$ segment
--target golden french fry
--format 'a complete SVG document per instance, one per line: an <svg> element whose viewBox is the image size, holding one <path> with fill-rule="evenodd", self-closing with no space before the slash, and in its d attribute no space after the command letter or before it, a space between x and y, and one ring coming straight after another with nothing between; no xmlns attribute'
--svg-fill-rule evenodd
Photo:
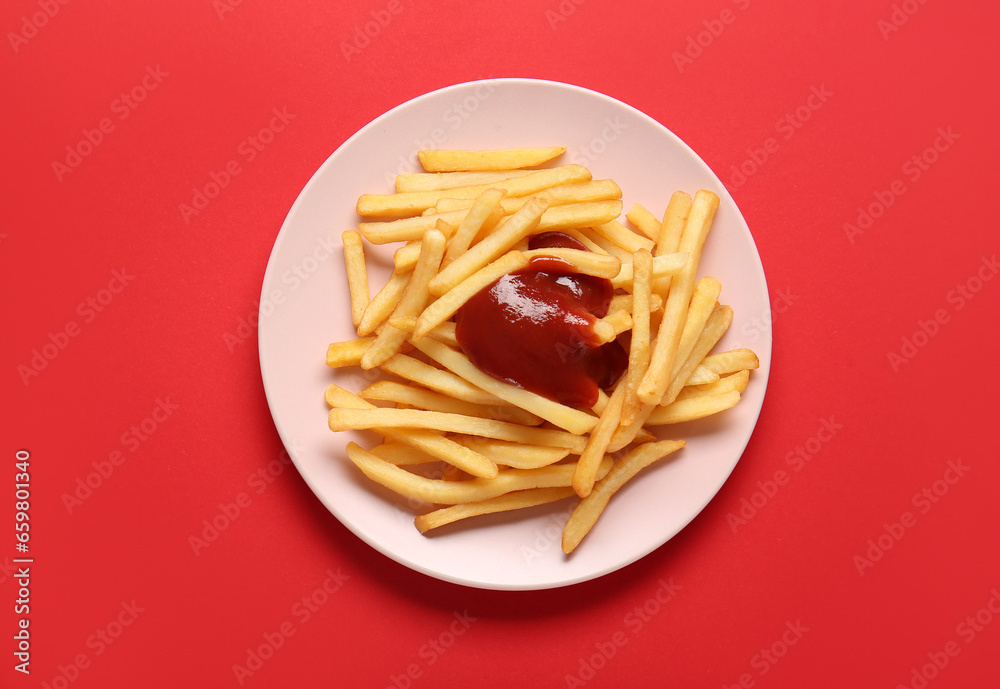
<svg viewBox="0 0 1000 689"><path fill-rule="evenodd" d="M420 191L429 191L487 184L491 184L508 179L533 173L533 170L495 170L491 171L467 171L432 173L408 173L396 175L395 186L397 192Z"/></svg>
<svg viewBox="0 0 1000 689"><path fill-rule="evenodd" d="M440 461L437 457L431 455L413 446L397 441L388 441L370 449L371 453L386 461L398 466L424 464Z"/></svg>
<svg viewBox="0 0 1000 689"><path fill-rule="evenodd" d="M744 369L755 369L759 367L759 359L751 349L741 348L706 356L701 364L720 375L734 372Z"/></svg>
<svg viewBox="0 0 1000 689"><path fill-rule="evenodd" d="M616 220L611 220L605 223L592 225L593 230L609 241L623 249L631 255L640 249L653 250L654 244L652 240L633 232Z"/></svg>
<svg viewBox="0 0 1000 689"><path fill-rule="evenodd" d="M603 252L616 257L624 263L629 263L632 259L633 253L626 250L613 242L609 240L591 227L579 227L574 229L595 245L599 247Z"/></svg>
<svg viewBox="0 0 1000 689"><path fill-rule="evenodd" d="M365 258L361 234L355 230L349 230L342 233L342 238L351 305L353 325L357 328L362 316L370 301L370 295Z"/></svg>
<svg viewBox="0 0 1000 689"><path fill-rule="evenodd" d="M509 405L484 405L472 403L426 389L383 380L374 382L359 393L360 397L367 400L376 400L409 405L421 409L474 416L533 426L541 424L543 420L535 415L520 408Z"/></svg>
<svg viewBox="0 0 1000 689"><path fill-rule="evenodd" d="M715 305L686 360L673 369L671 386L684 384L679 382L689 379L697 365L715 345L729 327L732 319L732 307ZM644 403L632 423L619 428L611 442L610 451L617 451L629 444L633 440L657 405L652 405ZM672 387L667 394L676 395ZM650 356L655 356L655 352Z"/></svg>
<svg viewBox="0 0 1000 689"><path fill-rule="evenodd" d="M639 203L635 203L632 208L626 213L626 217L641 233L654 242L658 239L661 229L661 221L647 209Z"/></svg>
<svg viewBox="0 0 1000 689"><path fill-rule="evenodd" d="M621 214L622 206L621 200L608 200L549 207L543 214L537 226L537 232L552 231L561 231L568 228L588 227L597 224L607 223Z"/></svg>
<svg viewBox="0 0 1000 689"><path fill-rule="evenodd" d="M629 293L615 294L612 298L609 308L609 314L618 311L624 311L631 314L634 308L633 295ZM649 312L652 314L663 308L663 299L657 294L650 294Z"/></svg>
<svg viewBox="0 0 1000 689"><path fill-rule="evenodd" d="M407 192L391 194L364 194L358 199L357 210L358 215L372 217L404 218L417 215L428 209L433 208L442 198L463 199L473 199L491 188L501 189L508 196L526 196L550 187L571 182L591 180L591 173L582 165L567 165L556 168L549 168L536 171L532 174L500 181L492 185L480 185L433 191Z"/></svg>
<svg viewBox="0 0 1000 689"><path fill-rule="evenodd" d="M401 273L409 272L413 270L419 257L421 246L420 240L413 240L395 251L393 255L393 261L395 269Z"/></svg>
<svg viewBox="0 0 1000 689"><path fill-rule="evenodd" d="M444 293L437 299L429 304L417 318L412 337L413 342L418 341L457 312L466 302L485 288L503 276L516 271L528 265L529 257L524 253L517 251L510 251L478 270Z"/></svg>
<svg viewBox="0 0 1000 689"><path fill-rule="evenodd" d="M462 150L430 149L418 151L418 157L423 168L429 172L470 171L510 170L540 165L561 155L566 151L566 146L481 150Z"/></svg>
<svg viewBox="0 0 1000 689"><path fill-rule="evenodd" d="M496 222L505 214L499 204L506 192L502 189L489 188L478 195L473 201L468 214L462 221L448 245L443 263L446 266L467 251L479 232L483 227Z"/></svg>
<svg viewBox="0 0 1000 689"><path fill-rule="evenodd" d="M496 463L483 455L468 447L429 430L411 429L377 428L371 427L386 437L414 447L436 458L466 471L472 475L483 478L494 478L498 472ZM348 410L363 413L378 409L373 404L334 384L330 384L325 391L325 401L332 407L331 412Z"/></svg>
<svg viewBox="0 0 1000 689"><path fill-rule="evenodd" d="M543 248L523 251L523 255L529 259L549 257L560 259L572 265L575 272L596 277L613 278L620 274L622 264L620 260L609 255L601 254L569 248Z"/></svg>
<svg viewBox="0 0 1000 689"><path fill-rule="evenodd" d="M690 255L690 262L672 281L649 367L639 387L638 396L645 404L658 404L670 383L670 378L694 286L702 249L719 204L719 197L711 191L700 190L696 194L679 246L680 251Z"/></svg>
<svg viewBox="0 0 1000 689"><path fill-rule="evenodd" d="M403 496L437 504L456 504L480 501L518 490L548 487L569 487L575 464L560 464L530 470L510 469L500 473L493 479L478 478L460 481L450 481L430 479L410 472L386 461L365 450L355 442L347 444L347 454L359 469L372 480ZM611 461L607 460L602 464L600 473L607 474L611 467Z"/></svg>
<svg viewBox="0 0 1000 689"><path fill-rule="evenodd" d="M623 402L626 390L624 386L619 385L615 390L588 439L577 466L572 483L573 490L581 497L586 497L592 490L600 463L605 456L613 435L620 422Z"/></svg>
<svg viewBox="0 0 1000 689"><path fill-rule="evenodd" d="M470 517L507 511L512 511L554 502L575 495L571 488L563 487L559 488L539 488L516 491L492 498L476 502L455 505L439 509L416 517L415 525L421 533Z"/></svg>
<svg viewBox="0 0 1000 689"><path fill-rule="evenodd" d="M484 437L456 435L453 439L491 459L499 465L521 469L531 469L550 465L563 459L569 454L569 450L565 448L517 443Z"/></svg>
<svg viewBox="0 0 1000 689"><path fill-rule="evenodd" d="M675 401L706 395L711 395L734 391L743 393L749 381L749 370L744 369L735 373L721 377L716 381L707 384L697 385L687 385L678 394Z"/></svg>
<svg viewBox="0 0 1000 689"><path fill-rule="evenodd" d="M425 338L414 344L420 351L446 368L477 387L497 397L528 411L573 434L582 434L591 430L597 422L597 418L586 412L559 403L532 392L498 380L479 370L464 354L451 349L439 342Z"/></svg>
<svg viewBox="0 0 1000 689"><path fill-rule="evenodd" d="M678 400L668 405L656 407L646 420L646 425L659 425L672 424L699 419L715 414L735 406L739 401L741 397L740 393L734 390L717 394L703 395Z"/></svg>
<svg viewBox="0 0 1000 689"><path fill-rule="evenodd" d="M437 272L444 254L445 244L445 237L438 229L432 229L425 233L418 262L402 296L392 313L392 317L399 317L415 316L423 310L429 298L428 285ZM407 332L388 323L379 333L376 339L362 357L361 364L362 368L369 369L381 364L399 351L400 347L406 338Z"/></svg>
<svg viewBox="0 0 1000 689"><path fill-rule="evenodd" d="M666 405L673 401L685 384L688 376L681 373L682 367L688 366L685 370L692 371L696 362L688 360L714 312L721 289L721 284L715 277L705 276L696 283L676 352L673 368L670 375L670 382L659 404Z"/></svg>
<svg viewBox="0 0 1000 689"><path fill-rule="evenodd" d="M326 362L329 367L336 368L360 365L361 358L365 352L375 340L375 336L371 336L342 342L331 343L327 348Z"/></svg>
<svg viewBox="0 0 1000 689"><path fill-rule="evenodd" d="M489 419L448 413L413 409L376 408L372 409L355 409L333 408L329 413L329 426L332 431L352 430L408 428L477 435L519 442L565 448L575 453L582 452L586 442L584 438L564 431L538 428Z"/></svg>
<svg viewBox="0 0 1000 689"><path fill-rule="evenodd" d="M449 371L441 369L404 354L397 354L382 364L381 369L386 372L449 396L469 402L486 405L509 404Z"/></svg>
<svg viewBox="0 0 1000 689"><path fill-rule="evenodd" d="M563 551L567 554L571 553L591 530L613 495L642 469L683 447L684 441L667 440L655 443L647 443L639 446L615 463L607 475L596 483L593 490L577 505L564 528L562 544Z"/></svg>
<svg viewBox="0 0 1000 689"><path fill-rule="evenodd" d="M641 249L635 253L633 261L633 288L632 333L629 352L629 359L624 381L625 389L620 423L624 425L631 424L639 414L642 404L637 395L638 386L649 364L651 335L650 328L650 305L652 293L653 271L653 259L649 250Z"/></svg>
<svg viewBox="0 0 1000 689"><path fill-rule="evenodd" d="M681 252L658 256L652 259L651 273L654 280L675 275L683 271L688 266L690 259L689 254ZM613 287L627 290L631 290L634 276L634 268L631 260L622 262L621 269L617 275L611 279Z"/></svg>
<svg viewBox="0 0 1000 689"><path fill-rule="evenodd" d="M429 284L430 293L439 297L473 274L501 256L521 239L532 233L545 209L545 202L532 199L524 207L508 219L493 232L443 269Z"/></svg>
<svg viewBox="0 0 1000 689"><path fill-rule="evenodd" d="M443 220L450 226L457 227L468 213L468 208L444 213L436 213L385 221L376 221L362 222L358 224L358 229L369 243L378 245L400 241L409 241L420 240L426 231L436 227L438 220Z"/></svg>
<svg viewBox="0 0 1000 689"><path fill-rule="evenodd" d="M702 385L717 382L720 378L719 374L703 364L699 364L694 370L686 382L685 385Z"/></svg>
<svg viewBox="0 0 1000 689"><path fill-rule="evenodd" d="M619 334L633 328L633 321L632 316L629 312L622 310L611 311L605 318L595 320L593 329L599 340L603 344L615 339Z"/></svg>
<svg viewBox="0 0 1000 689"><path fill-rule="evenodd" d="M654 250L654 256L677 252L681 238L692 204L692 197L684 191L677 191L672 195L664 214Z"/></svg>
<svg viewBox="0 0 1000 689"><path fill-rule="evenodd" d="M403 294L413 272L404 272L396 268L392 273L388 281L370 302L364 312L357 328L358 336L366 336L375 331L389 318Z"/></svg>
<svg viewBox="0 0 1000 689"><path fill-rule="evenodd" d="M456 331L456 324L452 321L446 321L432 329L427 335L450 346L455 348L459 347Z"/></svg>

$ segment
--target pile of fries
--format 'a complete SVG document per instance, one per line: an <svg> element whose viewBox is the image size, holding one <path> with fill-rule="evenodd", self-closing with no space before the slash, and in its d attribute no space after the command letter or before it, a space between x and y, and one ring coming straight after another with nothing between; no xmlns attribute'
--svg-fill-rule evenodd
<svg viewBox="0 0 1000 689"><path fill-rule="evenodd" d="M732 308L718 303L722 284L714 277L697 278L700 255L720 201L712 191L674 192L661 219L637 203L621 223L622 191L613 180L594 180L584 165L541 167L566 151L560 147L479 151L423 150L418 156L426 172L397 175L395 194L362 194L356 210L366 220L342 234L353 318L358 338L328 345L327 365L380 370L396 379L379 379L356 394L331 383L325 393L331 431L371 429L383 436L384 442L368 450L351 441L346 454L367 477L401 495L430 504L430 510L414 518L420 533L472 516L524 508L574 497L579 501L564 528L563 552L572 552L596 522L612 495L641 470L685 446L683 440L659 440L651 429L716 414L737 404L759 359L749 348L710 353L732 322ZM616 291L608 314L593 325L602 342L619 339L629 352L628 368L612 390L602 391L591 409L575 409L484 374L461 352L453 317L466 301L502 276L523 268L538 254L570 260L577 272L611 279ZM364 242L376 245L403 242L393 256L394 269L388 281L371 298ZM590 249L528 249L529 237L548 230L566 233Z"/></svg>

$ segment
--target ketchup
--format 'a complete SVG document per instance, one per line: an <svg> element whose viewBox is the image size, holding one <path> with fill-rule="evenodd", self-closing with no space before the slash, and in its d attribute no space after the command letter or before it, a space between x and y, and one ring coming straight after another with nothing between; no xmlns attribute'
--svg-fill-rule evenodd
<svg viewBox="0 0 1000 689"><path fill-rule="evenodd" d="M471 298L456 314L456 335L460 346L478 368L493 377L570 406L591 407L598 401L598 388L608 388L616 382L627 366L628 356L623 347L615 341L601 345L593 330L594 321L607 315L614 289L610 280L576 273L570 263L554 257L534 257L525 268L502 277ZM530 249L563 248L587 250L585 246L570 236L556 232L547 232L531 237Z"/></svg>

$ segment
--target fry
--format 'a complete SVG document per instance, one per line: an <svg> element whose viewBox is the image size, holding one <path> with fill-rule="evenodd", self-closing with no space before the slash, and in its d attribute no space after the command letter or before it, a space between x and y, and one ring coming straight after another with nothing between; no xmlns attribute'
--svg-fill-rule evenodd
<svg viewBox="0 0 1000 689"><path fill-rule="evenodd" d="M452 439L490 458L499 465L522 469L538 468L552 464L565 458L569 453L568 449L548 446L530 445L476 436L469 436L457 435Z"/></svg>
<svg viewBox="0 0 1000 689"><path fill-rule="evenodd" d="M430 149L418 151L418 157L423 168L429 172L501 170L517 169L539 165L554 159L565 152L566 146L481 150L462 150Z"/></svg>
<svg viewBox="0 0 1000 689"><path fill-rule="evenodd" d="M426 389L406 385L392 381L376 381L361 391L358 396L366 400L376 400L411 405L425 410L445 412L507 421L524 425L538 425L542 423L542 419L520 408L508 405L484 405L467 402Z"/></svg>
<svg viewBox="0 0 1000 689"><path fill-rule="evenodd" d="M734 372L744 369L755 369L759 367L759 361L755 353L751 349L740 348L707 356L701 364L720 375Z"/></svg>
<svg viewBox="0 0 1000 689"><path fill-rule="evenodd" d="M366 336L373 332L387 320L404 292L413 272L403 272L396 268L392 273L388 281L376 295L367 306L357 327L358 336Z"/></svg>
<svg viewBox="0 0 1000 689"><path fill-rule="evenodd" d="M370 295L367 271L361 235L355 230L349 230L342 233L342 238L351 305L353 326L357 327L370 300Z"/></svg>
<svg viewBox="0 0 1000 689"><path fill-rule="evenodd" d="M672 424L699 419L715 414L735 406L739 401L741 397L740 393L734 390L729 392L691 397L675 401L669 405L656 407L646 420L646 425L657 425Z"/></svg>
<svg viewBox="0 0 1000 689"><path fill-rule="evenodd" d="M521 239L529 235L535 229L546 206L543 201L532 199L507 220L495 231L447 266L430 281L429 288L432 295L440 296L474 273L498 258Z"/></svg>
<svg viewBox="0 0 1000 689"><path fill-rule="evenodd" d="M661 231L661 221L647 209L639 203L635 203L632 208L626 214L626 218L644 235L651 240L655 242L658 238Z"/></svg>
<svg viewBox="0 0 1000 689"><path fill-rule="evenodd" d="M429 357L477 387L495 396L530 412L574 434L582 434L591 430L597 422L597 418L588 413L559 403L526 390L495 379L479 370L465 355L440 343L426 338L414 344L417 348Z"/></svg>
<svg viewBox="0 0 1000 689"><path fill-rule="evenodd" d="M470 517L500 512L517 510L557 501L574 495L572 488L540 488L521 490L505 494L494 498L442 508L416 517L415 525L421 533Z"/></svg>
<svg viewBox="0 0 1000 689"><path fill-rule="evenodd" d="M686 385L702 385L718 381L720 378L719 374L703 364L699 364L694 370L686 382Z"/></svg>
<svg viewBox="0 0 1000 689"><path fill-rule="evenodd" d="M458 443L430 430L406 429L405 430L374 428L388 438L414 447L436 458L466 471L475 476L488 479L496 476L498 472L496 464L490 459L468 447ZM332 383L326 390L325 397L327 404L333 407L330 413L347 410L362 413L379 409L369 402Z"/></svg>
<svg viewBox="0 0 1000 689"><path fill-rule="evenodd" d="M702 190L696 194L681 240L680 251L690 254L690 262L672 282L651 358L650 365L639 387L638 396L645 404L658 404L670 383L670 375L673 367L693 288L701 251L719 204L719 197L714 193Z"/></svg>
<svg viewBox="0 0 1000 689"><path fill-rule="evenodd" d="M620 422L624 397L626 390L625 386L619 385L615 390L592 432L582 453L573 478L572 485L575 492L581 497L585 497L590 494L594 484L599 466L606 453L612 437Z"/></svg>
<svg viewBox="0 0 1000 689"><path fill-rule="evenodd" d="M364 194L359 198L356 209L358 215L369 217L405 218L419 214L428 209L434 207L442 198L465 199L473 199L489 189L494 188L505 192L507 196L527 196L553 186L580 181L589 181L591 177L589 170L582 165L567 165L559 167L543 169L521 177L507 179L491 185L480 185L443 190L395 193L396 194Z"/></svg>
<svg viewBox="0 0 1000 689"><path fill-rule="evenodd" d="M567 228L574 228L585 227L608 222L620 215L623 203L619 200L609 200L549 207L543 214L537 228L537 232L550 231L560 231Z"/></svg>
<svg viewBox="0 0 1000 689"><path fill-rule="evenodd" d="M602 344L612 341L621 333L633 328L633 321L632 316L629 312L622 310L617 310L610 313L604 318L596 320L593 327L594 332Z"/></svg>
<svg viewBox="0 0 1000 689"><path fill-rule="evenodd" d="M441 393L463 401L487 405L508 404L495 396L475 386L451 372L437 368L424 362L404 354L396 354L380 366L382 370Z"/></svg>
<svg viewBox="0 0 1000 689"><path fill-rule="evenodd" d="M689 254L682 252L666 254L653 258L651 267L652 277L656 280L680 273L687 267L690 259ZM626 261L621 263L621 270L612 280L612 287L631 290L633 281L634 269L631 261Z"/></svg>
<svg viewBox="0 0 1000 689"><path fill-rule="evenodd" d="M400 300L391 315L397 318L417 315L424 307L429 298L428 285L438 269L444 253L445 245L445 237L438 229L427 230L424 236L419 260ZM375 341L362 357L361 362L362 368L369 369L381 364L398 352L407 334L406 332L388 323L379 333Z"/></svg>
<svg viewBox="0 0 1000 689"><path fill-rule="evenodd" d="M653 258L648 250L642 249L635 253L633 263L634 274L633 281L632 335L630 344L628 365L623 383L625 387L620 423L626 425L631 424L636 418L641 408L642 404L637 395L637 388L649 364L650 358L650 306L653 279L652 270Z"/></svg>
<svg viewBox="0 0 1000 689"><path fill-rule="evenodd" d="M722 377L717 381L711 383L700 385L688 385L682 389L675 399L675 402L685 399L706 395L719 394L725 392L735 391L741 393L744 391L749 381L749 370L745 369L732 374Z"/></svg>
<svg viewBox="0 0 1000 689"><path fill-rule="evenodd" d="M648 443L638 446L615 464L605 477L598 481L591 492L577 505L564 528L562 546L564 553L568 554L572 552L592 528L604 510L610 499L622 486L644 468L685 446L684 441L666 440L655 443Z"/></svg>
<svg viewBox="0 0 1000 689"><path fill-rule="evenodd" d="M592 225L594 231L631 254L641 249L652 251L654 245L653 241L647 238L636 234L616 220L611 220L602 224Z"/></svg>
<svg viewBox="0 0 1000 689"><path fill-rule="evenodd" d="M564 431L538 428L494 420L440 412L410 409L375 408L371 409L349 409L335 408L330 410L328 419L331 431L353 430L406 428L430 430L485 436L505 440L564 448L576 453L582 452L587 441L583 438Z"/></svg>
<svg viewBox="0 0 1000 689"><path fill-rule="evenodd" d="M622 265L620 260L612 256L567 248L546 248L523 251L523 255L529 259L549 257L560 259L572 265L574 272L605 278L614 278L620 274Z"/></svg>
<svg viewBox="0 0 1000 689"><path fill-rule="evenodd" d="M352 442L347 445L347 455L363 473L374 481L403 496L438 504L456 504L480 501L518 490L548 487L564 487L569 485L575 465L571 464L562 464L531 470L510 469L500 473L493 479L475 479L460 481L449 481L430 479L417 475L383 460L364 449L356 443ZM610 460L605 460L599 473L607 474L611 466Z"/></svg>
<svg viewBox="0 0 1000 689"><path fill-rule="evenodd" d="M473 202L469 212L462 221L448 246L443 264L448 265L466 251L480 230L486 225L499 221L504 213L499 204L506 192L502 189L491 188L482 192Z"/></svg>
<svg viewBox="0 0 1000 689"><path fill-rule="evenodd" d="M377 245L400 241L420 240L427 230L435 228L438 220L442 220L452 226L457 227L468 213L468 209L442 213L435 213L386 221L376 221L362 222L358 224L358 229L368 242Z"/></svg>
<svg viewBox="0 0 1000 689"><path fill-rule="evenodd" d="M342 342L332 343L328 346L326 358L327 365L332 368L336 368L360 365L361 358L376 338L372 336Z"/></svg>
<svg viewBox="0 0 1000 689"><path fill-rule="evenodd" d="M428 191L486 184L490 184L515 177L531 174L533 170L497 170L493 171L469 171L430 173L408 173L396 175L395 186L397 192L418 191Z"/></svg>
<svg viewBox="0 0 1000 689"><path fill-rule="evenodd" d="M454 286L425 308L417 319L412 338L415 343L453 315L471 298L504 275L517 271L528 264L529 258L526 254L518 251L511 251L483 267Z"/></svg>

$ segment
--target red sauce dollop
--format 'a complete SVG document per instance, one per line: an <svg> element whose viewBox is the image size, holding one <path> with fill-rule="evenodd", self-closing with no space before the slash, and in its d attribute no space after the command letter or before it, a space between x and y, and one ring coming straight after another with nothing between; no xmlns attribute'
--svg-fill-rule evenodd
<svg viewBox="0 0 1000 689"><path fill-rule="evenodd" d="M568 262L552 257L535 257L524 269L502 277L469 300L456 314L456 336L464 352L479 369L496 378L570 406L591 408L598 400L598 388L608 388L616 382L627 366L628 356L623 347L615 341L602 345L593 332L594 321L607 315L613 291L610 280L576 273ZM532 249L561 247L586 250L585 246L570 236L555 231L535 235L529 243Z"/></svg>

